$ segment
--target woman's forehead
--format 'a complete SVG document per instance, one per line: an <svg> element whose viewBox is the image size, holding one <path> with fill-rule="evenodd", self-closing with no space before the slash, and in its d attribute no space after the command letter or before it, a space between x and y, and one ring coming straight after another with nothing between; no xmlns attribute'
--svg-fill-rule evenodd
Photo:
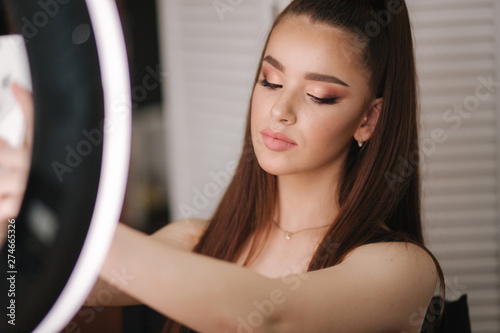
<svg viewBox="0 0 500 333"><path fill-rule="evenodd" d="M354 85L368 85L368 77L365 69L360 62L362 50L353 41L352 35L340 29L323 23L313 23L306 15L286 17L275 27L271 34L264 56L271 56L276 59L283 65L284 69L299 72L311 72L345 77L349 81L355 81Z"/></svg>

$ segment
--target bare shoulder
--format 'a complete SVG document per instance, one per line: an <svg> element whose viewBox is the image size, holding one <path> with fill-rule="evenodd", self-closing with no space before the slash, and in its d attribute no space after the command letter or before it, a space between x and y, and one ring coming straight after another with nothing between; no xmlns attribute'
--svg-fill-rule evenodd
<svg viewBox="0 0 500 333"><path fill-rule="evenodd" d="M150 237L154 239L183 250L191 251L196 245L208 226L209 220L189 218L172 222L167 225L150 236Z"/></svg>
<svg viewBox="0 0 500 333"><path fill-rule="evenodd" d="M394 282L394 276L399 281L405 281L406 286L411 285L415 288L407 289L421 295L426 295L429 300L434 293L437 284L438 274L436 265L429 253L419 246L411 243L397 242L385 242L383 243L374 243L361 246L350 252L342 264L349 265L355 270L365 271L368 269L373 271L378 270L382 276L392 276L389 280Z"/></svg>
<svg viewBox="0 0 500 333"><path fill-rule="evenodd" d="M421 314L425 312L431 300L435 293L438 280L438 273L436 265L427 251L415 244L399 242L385 242L364 245L357 248L351 252L341 265L347 265L343 267L349 272L349 279L358 279L359 288L369 286L372 303L367 302L367 313L375 313L379 310L380 327L409 331L413 331L421 326L423 321ZM362 299L363 295L357 295Z"/></svg>
<svg viewBox="0 0 500 333"><path fill-rule="evenodd" d="M437 281L437 269L431 256L427 251L416 245L397 242L384 242L364 245L352 250L340 264L320 270L309 272L297 293L314 306L309 310L301 304L296 308L301 314L301 320L292 323L305 329L300 331L329 331L356 332L420 332L426 311L435 292ZM337 315L326 317L325 313ZM321 313L318 309L325 309Z"/></svg>
<svg viewBox="0 0 500 333"><path fill-rule="evenodd" d="M360 246L355 249L349 253L347 257L350 257L354 255L366 255L370 254L385 255L391 256L400 254L401 255L407 255L420 257L423 256L431 260L433 259L429 255L424 249L417 245L412 243L398 242L381 242L377 243L373 243Z"/></svg>
<svg viewBox="0 0 500 333"><path fill-rule="evenodd" d="M408 269L410 266L414 270L420 271L422 275L431 275L433 281L437 276L437 268L431 256L424 249L417 245L411 243L397 242L384 242L382 243L374 243L361 246L350 252L346 257L343 263L364 263L369 262L373 265L385 263L384 267L395 269L401 268Z"/></svg>

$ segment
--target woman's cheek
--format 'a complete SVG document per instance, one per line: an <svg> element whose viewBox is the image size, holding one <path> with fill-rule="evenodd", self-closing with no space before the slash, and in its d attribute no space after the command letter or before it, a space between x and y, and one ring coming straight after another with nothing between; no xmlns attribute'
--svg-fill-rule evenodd
<svg viewBox="0 0 500 333"><path fill-rule="evenodd" d="M252 117L255 116L263 114L264 102L264 96L262 96L261 92L257 91L255 91L252 97Z"/></svg>
<svg viewBox="0 0 500 333"><path fill-rule="evenodd" d="M340 120L337 119L332 121L323 121L316 127L317 129L315 132L315 140L319 145L323 146L330 147L342 144L343 145L348 135L349 131L346 131L344 126L346 125Z"/></svg>
<svg viewBox="0 0 500 333"><path fill-rule="evenodd" d="M251 113L251 123L252 129L256 123L256 122L259 116L259 110L261 109L259 101L255 92L254 93L252 96Z"/></svg>

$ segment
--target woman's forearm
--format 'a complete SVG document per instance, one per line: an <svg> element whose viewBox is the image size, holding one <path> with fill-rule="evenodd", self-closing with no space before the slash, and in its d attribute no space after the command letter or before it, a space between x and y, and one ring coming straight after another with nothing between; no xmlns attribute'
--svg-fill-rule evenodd
<svg viewBox="0 0 500 333"><path fill-rule="evenodd" d="M255 309L254 300L267 298L278 283L274 280L266 278L246 268L197 254L181 251L150 238L143 234L123 225L119 225L114 241L101 273L102 279L115 286L118 282L112 272L126 270L130 280L124 288L126 293L164 314L195 329L205 332L223 332L235 330L240 316L246 316ZM260 327L265 328L266 322Z"/></svg>
<svg viewBox="0 0 500 333"><path fill-rule="evenodd" d="M141 302L130 296L123 291L130 278L124 271L120 272L116 271L114 273L116 281L114 285L111 284L99 277L91 292L88 296L84 304L86 306L118 306L139 305Z"/></svg>

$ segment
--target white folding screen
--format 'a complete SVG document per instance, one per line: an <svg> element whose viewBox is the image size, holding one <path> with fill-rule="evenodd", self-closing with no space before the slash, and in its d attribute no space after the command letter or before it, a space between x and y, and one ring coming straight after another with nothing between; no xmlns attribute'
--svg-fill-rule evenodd
<svg viewBox="0 0 500 333"><path fill-rule="evenodd" d="M500 22L499 2L492 0L414 0L409 2L415 33L417 63L421 92L422 126L421 153L423 160L423 211L428 245L438 258L445 272L447 284L447 298L455 299L465 292L468 296L473 332L500 332L499 246L500 168L499 160L500 144L498 133L500 126L499 118L500 108L499 46Z"/></svg>
<svg viewBox="0 0 500 333"><path fill-rule="evenodd" d="M500 332L500 270L500 139L498 134L500 129L500 41L500 2L493 0L408 0L414 27L418 70L421 90L422 127L423 210L426 236L429 246L441 262L446 275L448 299L453 299L464 293L468 294L473 332ZM173 220L189 217L209 217L223 193L240 154L249 99L260 52L274 13L290 0L158 0L163 65L168 73L165 91L165 116L169 197Z"/></svg>
<svg viewBox="0 0 500 333"><path fill-rule="evenodd" d="M243 141L244 128L252 86L265 36L272 18L273 6L268 5L268 1L184 0L162 0L158 2L163 62L168 72L165 94L166 106L167 150L168 182L172 218L201 217L206 218L211 214L227 186L239 157Z"/></svg>

